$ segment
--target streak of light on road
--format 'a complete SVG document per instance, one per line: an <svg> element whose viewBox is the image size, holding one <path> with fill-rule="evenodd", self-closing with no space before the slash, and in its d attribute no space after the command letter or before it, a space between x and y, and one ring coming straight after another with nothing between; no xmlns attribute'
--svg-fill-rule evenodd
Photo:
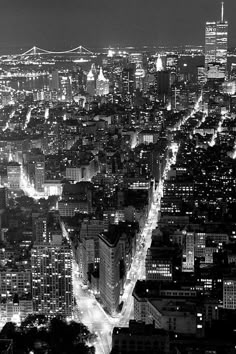
<svg viewBox="0 0 236 354"><path fill-rule="evenodd" d="M233 159L236 159L236 142L235 140L234 148L232 156Z"/></svg>
<svg viewBox="0 0 236 354"><path fill-rule="evenodd" d="M13 109L9 116L9 118L7 122L6 123L5 127L1 129L4 131L8 129L9 128L9 124L11 120L14 116L16 111L17 110Z"/></svg>
<svg viewBox="0 0 236 354"><path fill-rule="evenodd" d="M24 130L26 130L31 118L31 114L32 108L30 107L29 106L28 111L26 115L26 118L24 126Z"/></svg>
<svg viewBox="0 0 236 354"><path fill-rule="evenodd" d="M20 187L27 196L32 198L36 200L42 198L48 199L47 198L49 197L47 196L43 194L45 193L36 191L34 187L30 182L27 177L22 166L21 164L21 174Z"/></svg>
<svg viewBox="0 0 236 354"><path fill-rule="evenodd" d="M224 115L221 115L221 119L220 120L217 128L214 133L210 142L209 141L209 146L213 147L215 145L218 134L219 133L223 132L222 131L222 126L223 122L226 118L228 116Z"/></svg>
<svg viewBox="0 0 236 354"><path fill-rule="evenodd" d="M96 339L93 344L95 348L97 354L106 354L110 353L111 349L111 336L114 325L111 317L107 314L105 312L101 306L96 300L93 294L87 289L82 289L81 281L78 277L77 264L73 259L72 264L72 270L73 292L74 297L76 304L73 316L74 320L82 323L87 326L90 332L96 335ZM68 232L63 221L60 222L61 225L63 236L71 243Z"/></svg>
<svg viewBox="0 0 236 354"><path fill-rule="evenodd" d="M46 121L49 117L49 107L47 107L45 108L45 112L44 117Z"/></svg>
<svg viewBox="0 0 236 354"><path fill-rule="evenodd" d="M146 273L145 262L147 251L151 244L152 240L152 231L156 228L160 209L160 200L163 193L163 188L164 186L163 181L161 181L155 191L154 200L151 207L146 224L142 232L140 241L137 248L137 251L133 260L129 274L129 278L127 283L125 286L124 293L121 300L124 301L123 308L119 318L119 326L128 326L129 320L133 318L133 299L132 294L135 284L137 280L144 280L146 277ZM164 171L163 175L163 179L166 179L168 172L171 168L171 164L175 164L179 146L175 143L171 143L170 147L169 147L172 152L172 157L168 159Z"/></svg>
<svg viewBox="0 0 236 354"><path fill-rule="evenodd" d="M145 279L145 263L146 255L147 251L150 246L152 237L152 230L156 228L157 224L158 216L160 209L160 201L163 194L163 182L166 178L169 170L171 169L171 165L175 164L177 155L179 149L179 145L175 143L171 143L168 149L172 151L172 157L167 160L166 166L164 170L163 177L161 181L157 187L154 193L154 200L151 206L148 217L147 221L143 230L136 254L132 263L131 268L129 272L129 279L132 283L125 286L123 297L124 305L127 309L127 312L129 307L125 305L125 301L131 297L132 297L132 292L135 284L138 279ZM200 104L202 100L202 95L201 95L196 103L194 108L191 113L182 120L180 126L185 124L189 118L193 117L194 115L199 109ZM128 320L128 316L123 310L122 314L125 319ZM125 321L122 318L121 322Z"/></svg>
<svg viewBox="0 0 236 354"><path fill-rule="evenodd" d="M106 354L110 353L111 349L111 336L114 325L108 316L97 302L92 293L87 290L83 290L78 280L76 280L76 276L73 272L73 285L74 297L77 303L76 310L74 314L74 319L81 322L87 326L91 333L94 333L97 337L94 343L96 353L101 354Z"/></svg>

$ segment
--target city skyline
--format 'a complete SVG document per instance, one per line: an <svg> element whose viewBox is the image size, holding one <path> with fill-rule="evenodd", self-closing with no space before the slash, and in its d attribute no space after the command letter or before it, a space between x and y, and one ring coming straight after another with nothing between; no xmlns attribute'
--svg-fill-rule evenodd
<svg viewBox="0 0 236 354"><path fill-rule="evenodd" d="M144 45L165 45L204 44L204 26L206 21L220 19L220 1L210 0L206 2L204 0L194 1L181 0L177 3L172 0L162 1L149 0L148 4L135 0L131 0L127 3L123 0L116 5L106 0L95 2L91 0L79 4L73 0L69 0L65 6L62 0L46 2L42 1L37 6L32 6L32 2L25 0L24 4L9 0L0 10L0 45L1 51L10 51L15 48L26 48L36 45L46 49L66 49L81 44L91 48L111 46ZM225 18L230 23L229 32L229 46L236 46L236 39L233 16L236 9L236 3L232 0L225 0Z"/></svg>
<svg viewBox="0 0 236 354"><path fill-rule="evenodd" d="M236 319L236 30L233 17L236 9L235 0L171 0L127 1L89 0L79 3L75 0L41 1L35 5L28 0L19 5L15 0L10 0L0 11L0 271L0 353L11 354L25 353L144 354L187 354L213 352L217 354L236 353L235 323Z"/></svg>

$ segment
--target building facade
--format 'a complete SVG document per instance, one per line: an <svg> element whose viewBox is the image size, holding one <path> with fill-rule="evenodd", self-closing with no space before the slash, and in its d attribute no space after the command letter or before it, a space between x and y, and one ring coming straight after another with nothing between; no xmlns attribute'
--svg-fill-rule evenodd
<svg viewBox="0 0 236 354"><path fill-rule="evenodd" d="M224 20L224 4L222 1L221 17L220 21L206 22L205 33L205 68L208 68L209 63L217 63L221 64L222 72L226 73L227 65L227 57L228 35L228 22Z"/></svg>
<svg viewBox="0 0 236 354"><path fill-rule="evenodd" d="M52 244L35 244L32 250L31 256L32 278L32 287L33 307L35 313L42 313L52 315L59 314L70 317L72 313L72 253L68 244L50 243Z"/></svg>
<svg viewBox="0 0 236 354"><path fill-rule="evenodd" d="M112 316L116 314L119 305L120 293L120 252L119 237L108 237L108 235L100 234L99 237L100 264L100 298L107 310Z"/></svg>

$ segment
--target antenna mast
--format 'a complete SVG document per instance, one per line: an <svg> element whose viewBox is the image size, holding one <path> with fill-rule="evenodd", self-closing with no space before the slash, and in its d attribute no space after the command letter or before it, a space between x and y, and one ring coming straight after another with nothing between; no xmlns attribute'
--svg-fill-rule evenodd
<svg viewBox="0 0 236 354"><path fill-rule="evenodd" d="M221 2L222 7L221 8L221 23L224 23L224 2Z"/></svg>

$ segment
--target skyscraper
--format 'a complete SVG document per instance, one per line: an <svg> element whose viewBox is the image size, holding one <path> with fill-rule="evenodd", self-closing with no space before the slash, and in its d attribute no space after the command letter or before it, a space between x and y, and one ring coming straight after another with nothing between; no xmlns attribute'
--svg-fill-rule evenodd
<svg viewBox="0 0 236 354"><path fill-rule="evenodd" d="M183 272L194 272L194 233L192 232L186 232L185 237L185 241L183 259L182 266Z"/></svg>
<svg viewBox="0 0 236 354"><path fill-rule="evenodd" d="M20 188L21 172L21 167L19 163L15 162L10 162L7 166L7 173L8 181L8 185L10 189L18 189Z"/></svg>
<svg viewBox="0 0 236 354"><path fill-rule="evenodd" d="M221 13L221 17L220 21L206 22L205 35L205 68L207 69L209 63L217 63L221 64L222 70L225 74L227 67L227 56L228 34L228 22L224 20L224 2L222 2Z"/></svg>
<svg viewBox="0 0 236 354"><path fill-rule="evenodd" d="M72 98L72 81L71 76L63 75L65 76L61 76L60 81L61 100L70 102Z"/></svg>
<svg viewBox="0 0 236 354"><path fill-rule="evenodd" d="M170 74L170 85L174 84L177 80L178 70L178 55L167 55L166 58L166 69Z"/></svg>
<svg viewBox="0 0 236 354"><path fill-rule="evenodd" d="M3 187L0 187L0 210L2 209L6 209L6 208L8 204L8 199L7 188Z"/></svg>
<svg viewBox="0 0 236 354"><path fill-rule="evenodd" d="M159 53L156 61L156 70L157 72L162 71L164 70L162 60L160 55Z"/></svg>
<svg viewBox="0 0 236 354"><path fill-rule="evenodd" d="M81 243L81 247L79 251L78 263L81 264L81 272L83 279L83 283L86 284L88 283L88 279L89 273L92 273L97 267L97 263L99 263L99 245L98 234L104 231L106 226L105 221L94 219L85 219L81 225L80 235Z"/></svg>
<svg viewBox="0 0 236 354"><path fill-rule="evenodd" d="M205 68L204 66L198 66L197 69L197 81L199 89L200 91L204 85L206 81Z"/></svg>
<svg viewBox="0 0 236 354"><path fill-rule="evenodd" d="M131 95L134 93L135 85L135 75L134 77L135 71L133 67L128 67L130 68L124 68L122 72L122 92L124 96L127 95Z"/></svg>
<svg viewBox="0 0 236 354"><path fill-rule="evenodd" d="M53 70L52 73L52 78L50 84L52 85L50 85L52 90L58 90L59 88L59 75L58 70Z"/></svg>
<svg viewBox="0 0 236 354"><path fill-rule="evenodd" d="M87 75L87 86L86 84L87 91L90 96L94 96L95 94L96 83L95 78L93 71L93 67L91 67L91 68Z"/></svg>
<svg viewBox="0 0 236 354"><path fill-rule="evenodd" d="M137 64L143 65L143 53L130 53L129 56L129 61L132 65L133 64L139 65Z"/></svg>
<svg viewBox="0 0 236 354"><path fill-rule="evenodd" d="M158 94L158 99L165 101L167 96L169 92L169 87L170 81L169 76L169 72L164 70L164 68L162 60L160 55L159 53L156 62L156 73L154 74L155 76L155 89L157 96Z"/></svg>
<svg viewBox="0 0 236 354"><path fill-rule="evenodd" d="M205 68L207 69L209 63L217 61L216 60L216 22L206 22L205 33Z"/></svg>
<svg viewBox="0 0 236 354"><path fill-rule="evenodd" d="M143 90L144 86L145 71L142 66L141 64L137 64L135 74L135 88L138 89Z"/></svg>
<svg viewBox="0 0 236 354"><path fill-rule="evenodd" d="M43 161L37 161L35 165L35 189L40 192L42 192L44 191L44 187L45 169L45 162Z"/></svg>
<svg viewBox="0 0 236 354"><path fill-rule="evenodd" d="M46 215L44 216L39 216L37 215L36 219L33 219L33 237L36 242L36 243L40 244L45 243L49 243L49 234L47 228L47 219Z"/></svg>
<svg viewBox="0 0 236 354"><path fill-rule="evenodd" d="M69 244L65 238L64 239L59 219L59 214L56 212L51 212L44 216L37 217L34 233L35 242L31 252L32 287L33 309L35 313L42 313L51 315L60 314L64 316L71 316L72 312L72 252Z"/></svg>
<svg viewBox="0 0 236 354"><path fill-rule="evenodd" d="M33 307L35 313L42 313L51 315L60 314L66 316L71 316L72 312L72 253L69 244L58 235L55 235L50 243L45 243L35 244L31 251L32 285Z"/></svg>
<svg viewBox="0 0 236 354"><path fill-rule="evenodd" d="M105 78L102 69L102 67L100 67L100 71L98 77L96 81L96 95L102 96L105 95L109 94L109 80Z"/></svg>
<svg viewBox="0 0 236 354"><path fill-rule="evenodd" d="M224 20L224 3L222 2L221 16L221 20L217 22L216 42L216 62L220 63L224 69L225 72L227 68L227 56L228 36L228 22Z"/></svg>
<svg viewBox="0 0 236 354"><path fill-rule="evenodd" d="M223 308L227 309L234 310L236 309L236 280L235 276L228 276L224 278L223 283Z"/></svg>
<svg viewBox="0 0 236 354"><path fill-rule="evenodd" d="M112 316L115 315L118 308L119 303L120 291L120 250L119 239L118 235L114 234L103 234L103 233L99 235L100 264L100 297L102 302L108 311Z"/></svg>

